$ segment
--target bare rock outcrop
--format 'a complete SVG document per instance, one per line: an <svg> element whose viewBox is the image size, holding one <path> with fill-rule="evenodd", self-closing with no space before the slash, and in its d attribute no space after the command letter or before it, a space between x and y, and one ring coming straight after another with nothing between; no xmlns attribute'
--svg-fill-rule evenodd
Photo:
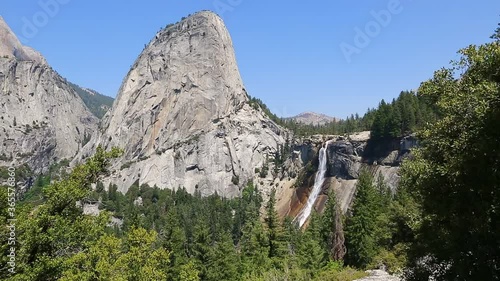
<svg viewBox="0 0 500 281"><path fill-rule="evenodd" d="M328 174L330 177L330 186L336 190L337 196L343 211L346 212L351 204L356 192L356 185L360 172L364 169L371 173L377 179L380 175L384 182L390 189L395 190L400 180L399 169L401 162L408 154L411 148L415 147L417 144L413 137L408 137L401 139L384 140L380 141L370 139L369 132L363 132L355 135L337 139L329 145L328 152Z"/></svg>
<svg viewBox="0 0 500 281"><path fill-rule="evenodd" d="M20 61L34 61L40 64L47 64L46 60L40 53L28 46L23 46L16 36L1 16L0 17L0 58L14 58Z"/></svg>
<svg viewBox="0 0 500 281"><path fill-rule="evenodd" d="M141 53L124 80L112 109L104 118L100 129L95 136L95 140L88 144L80 158L88 157L99 144L108 148L114 146L124 148L124 155L113 167L113 174L104 182L117 184L120 191L124 192L135 182L173 189L183 187L192 193L199 191L203 196L217 192L221 196L231 197L239 195L240 188L248 181L253 180L268 186L275 183L275 175L270 172L260 178L255 168L266 166L286 140L287 132L274 123L258 108L251 106L240 76L230 36L221 18L211 12L203 11L189 17L160 31Z"/></svg>
<svg viewBox="0 0 500 281"><path fill-rule="evenodd" d="M410 150L419 144L413 135L401 139L379 140L370 140L370 132L361 132L355 134L343 136L327 135L317 135L301 140L294 147L294 157L301 160L301 165L310 168L303 183L299 183L295 195L282 200L290 200L288 210L282 211L283 214L289 213L293 215L298 212L308 197L310 188L314 183L314 176L316 172L315 165L317 165L318 149L329 141L327 152L327 166L326 178L323 188L323 195L330 189L335 190L337 199L343 212L347 212L353 201L356 191L356 186L360 172L364 169L370 172L377 179L380 174L386 185L395 191L400 180L399 171L401 162L410 155ZM321 212L327 196L321 195L317 198L316 209Z"/></svg>
<svg viewBox="0 0 500 281"><path fill-rule="evenodd" d="M400 281L401 279L395 276L393 276L382 270L369 270L366 272L370 275L369 276L364 278L355 280L356 281Z"/></svg>
<svg viewBox="0 0 500 281"><path fill-rule="evenodd" d="M40 54L30 48L22 46L5 22L0 18L0 143L2 147L0 157L0 166L5 166L14 163L18 165L26 163L37 173L47 170L52 163L64 159L72 159L97 128L97 119L87 109L80 98L62 77L48 65ZM14 159L17 154L18 159Z"/></svg>

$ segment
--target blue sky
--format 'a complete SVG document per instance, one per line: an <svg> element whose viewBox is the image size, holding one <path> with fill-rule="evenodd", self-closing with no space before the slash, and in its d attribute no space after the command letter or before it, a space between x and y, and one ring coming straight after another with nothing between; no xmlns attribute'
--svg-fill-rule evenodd
<svg viewBox="0 0 500 281"><path fill-rule="evenodd" d="M154 0L133 1L61 0L3 0L0 6L0 13L22 41L40 51L61 75L78 84L95 89L109 96L115 96L126 73L144 47L162 26L177 21L188 14L207 9L218 12L224 20L232 36L238 62L245 85L250 95L260 98L278 115L289 116L305 111L313 111L343 118L352 113L364 113L367 108L376 106L382 98L389 100L397 96L401 90L416 89L421 82L431 77L434 71L449 64L450 60L458 58L455 51L470 44L480 44L486 42L500 20L500 0L461 1L401 0L318 1L208 0L182 1ZM44 2L49 8L44 10Z"/></svg>

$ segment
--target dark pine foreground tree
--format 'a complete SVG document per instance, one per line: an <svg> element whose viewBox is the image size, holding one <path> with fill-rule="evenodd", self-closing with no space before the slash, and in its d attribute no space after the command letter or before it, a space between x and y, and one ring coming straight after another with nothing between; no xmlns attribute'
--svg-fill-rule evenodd
<svg viewBox="0 0 500 281"><path fill-rule="evenodd" d="M377 253L376 237L374 235L376 228L376 219L378 215L378 207L379 207L376 189L374 185L373 178L366 170L361 172L357 186L357 191L351 214L347 219L346 226L346 233L347 251L346 262L350 265L361 267L365 267L370 264L373 258Z"/></svg>

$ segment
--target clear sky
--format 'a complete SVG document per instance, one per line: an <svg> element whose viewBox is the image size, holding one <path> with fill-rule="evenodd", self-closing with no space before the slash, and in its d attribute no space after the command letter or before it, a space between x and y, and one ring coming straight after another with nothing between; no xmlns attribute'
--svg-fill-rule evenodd
<svg viewBox="0 0 500 281"><path fill-rule="evenodd" d="M94 0L1 0L0 13L24 43L40 51L55 70L71 81L110 96L115 96L125 75L143 48L162 26L176 22L182 17L200 10L212 10L219 13L224 20L232 36L238 62L245 85L250 95L260 98L279 116L290 116L305 111L313 111L343 118L352 113L364 113L367 108L376 106L382 98L390 100L398 95L401 90L416 89L421 82L431 77L434 71L449 64L450 60L457 58L456 51L470 44L486 43L500 20L500 1L496 0L358 0L276 1L252 0L196 0L192 1L152 0L132 1Z"/></svg>

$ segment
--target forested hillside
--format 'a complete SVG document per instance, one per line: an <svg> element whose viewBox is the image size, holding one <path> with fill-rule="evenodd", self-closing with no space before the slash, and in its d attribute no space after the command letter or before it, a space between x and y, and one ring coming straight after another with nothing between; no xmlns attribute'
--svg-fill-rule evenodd
<svg viewBox="0 0 500 281"><path fill-rule="evenodd" d="M257 186L249 183L242 193L242 197L230 200L218 196L202 197L198 194L191 195L182 189L174 191L145 186L132 186L126 194L120 194L113 185L106 191L100 182L92 192L89 183L98 181L99 176L106 173L106 167L121 152L115 149L109 152L98 149L96 155L85 164L77 167L62 180L43 186L42 198L25 200L18 205L17 248L16 275L10 278L6 268L2 268L2 279L17 280L234 280L329 280L362 277L364 273L342 266L341 259L345 251L331 240L338 221L334 219L338 213L332 192L329 212L315 217L305 232L300 231L296 224L287 219L283 223L276 213L274 192L264 207L264 214L260 213L263 201ZM79 204L101 202L101 213L96 216L84 215ZM1 219L6 222L8 214L6 209L2 208ZM7 206L6 192L1 194L2 206ZM2 252L9 253L8 244L2 244ZM7 264L7 255L2 255L2 264ZM7 228L2 228L3 236L7 238Z"/></svg>
<svg viewBox="0 0 500 281"><path fill-rule="evenodd" d="M262 101L256 98L251 98L251 104L254 106L260 106L273 121L291 130L296 134L300 136L304 136L316 134L330 135L339 134L344 134L362 131L372 131L373 138L400 137L415 131L421 128L429 122L431 122L437 118L437 113L434 105L424 96L411 91L402 91L398 97L389 103L383 100L379 104L377 108L369 109L362 117L358 114L353 114L344 119L337 120L320 125L314 125L297 122L293 120L280 118L272 113Z"/></svg>

